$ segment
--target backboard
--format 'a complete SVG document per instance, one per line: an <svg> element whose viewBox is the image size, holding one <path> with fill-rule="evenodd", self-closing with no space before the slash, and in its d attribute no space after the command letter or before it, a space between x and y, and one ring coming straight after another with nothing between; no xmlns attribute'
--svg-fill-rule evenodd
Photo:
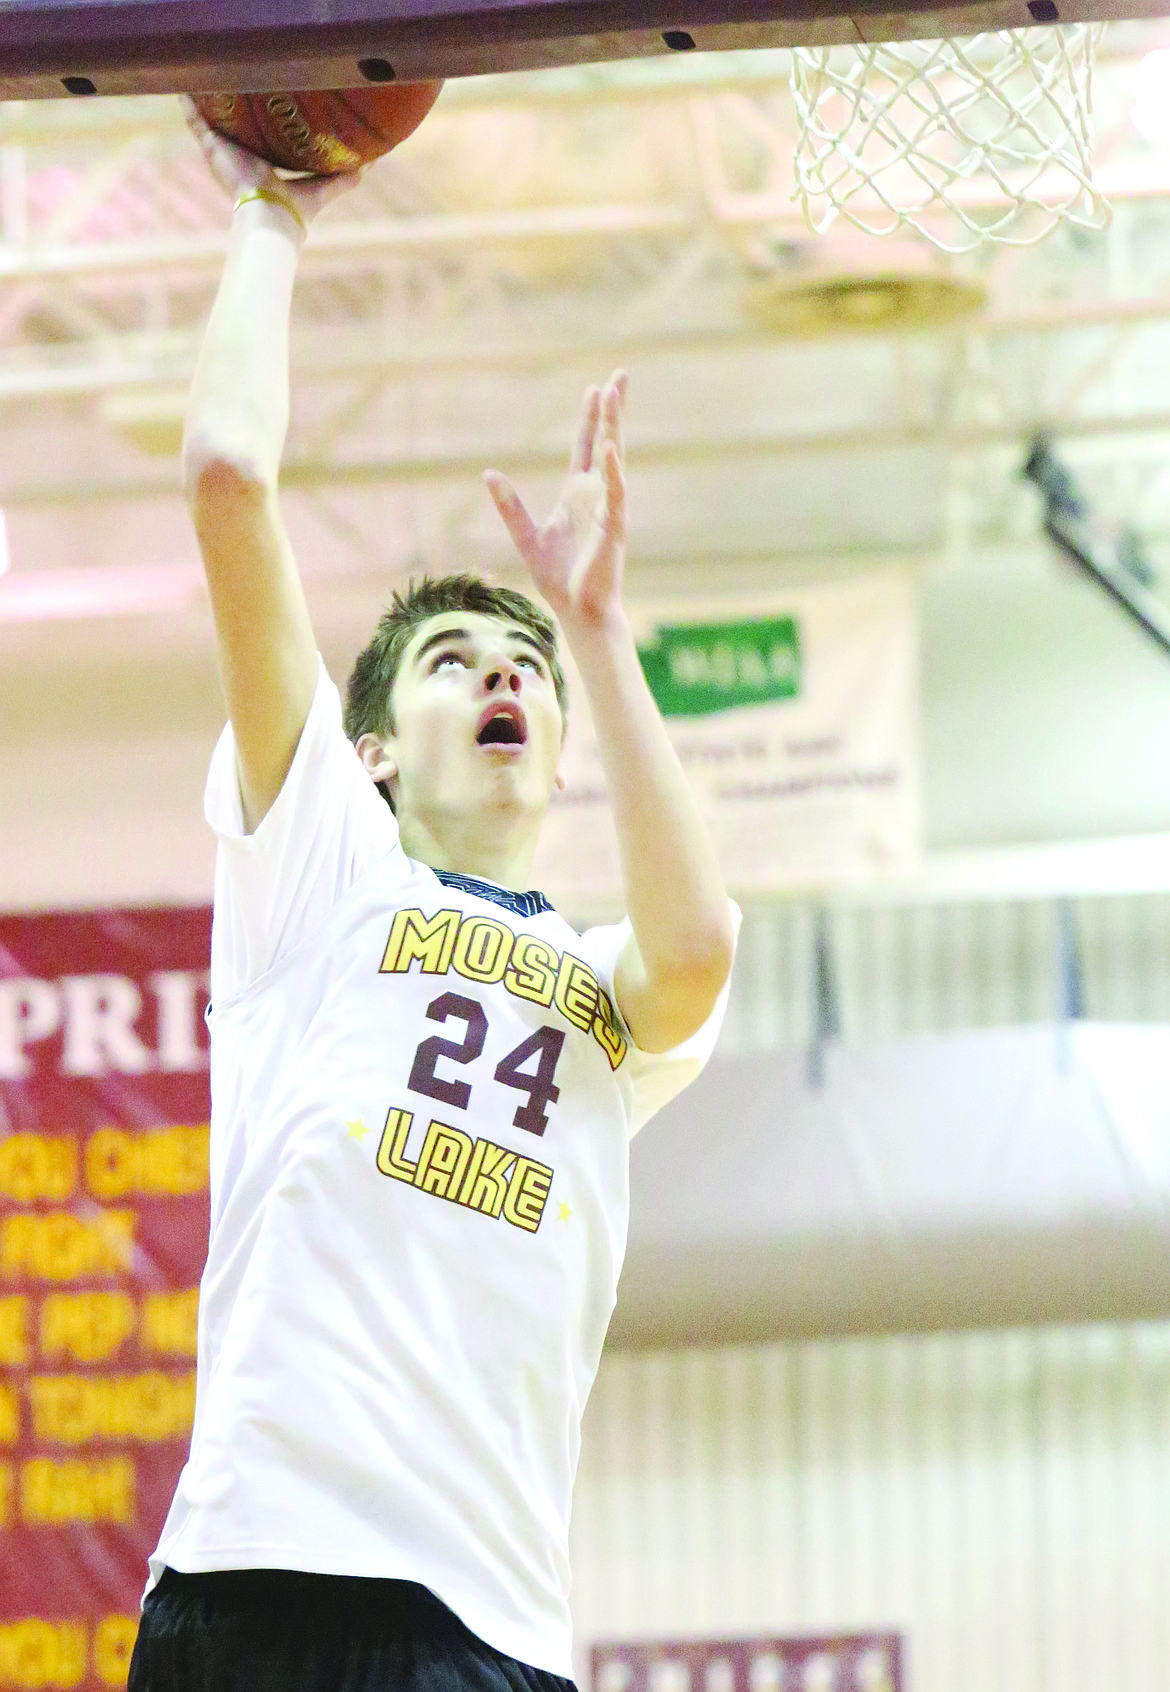
<svg viewBox="0 0 1170 1692"><path fill-rule="evenodd" d="M69 97L85 95L357 86L365 82L438 78L701 50L796 46L969 35L984 30L1114 17L1153 17L1170 13L1170 0L989 0L943 8L936 0L874 0L489 0L0 0L0 99Z"/></svg>

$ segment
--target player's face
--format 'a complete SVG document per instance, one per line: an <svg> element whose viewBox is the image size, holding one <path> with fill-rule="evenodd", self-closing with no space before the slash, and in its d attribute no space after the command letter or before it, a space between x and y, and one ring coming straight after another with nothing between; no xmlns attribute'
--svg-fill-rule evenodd
<svg viewBox="0 0 1170 1692"><path fill-rule="evenodd" d="M398 769L393 788L398 816L483 815L487 826L494 811L543 815L559 776L563 723L551 671L535 640L517 623L477 613L453 612L432 618L411 638L396 680L393 697L395 732L386 743Z"/></svg>

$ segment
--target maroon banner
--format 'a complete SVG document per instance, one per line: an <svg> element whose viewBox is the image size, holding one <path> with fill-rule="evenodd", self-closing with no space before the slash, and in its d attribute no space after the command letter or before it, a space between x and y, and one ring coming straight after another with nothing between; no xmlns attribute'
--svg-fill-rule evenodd
<svg viewBox="0 0 1170 1692"><path fill-rule="evenodd" d="M592 1692L903 1692L903 1640L895 1631L785 1638L770 1636L730 1641L701 1640L607 1643L594 1646L591 1653Z"/></svg>
<svg viewBox="0 0 1170 1692"><path fill-rule="evenodd" d="M146 1570L187 1452L193 1411L197 1297L208 1232L208 1084L205 1012L211 912L200 908L0 917L0 1688L100 1688L124 1685Z"/></svg>

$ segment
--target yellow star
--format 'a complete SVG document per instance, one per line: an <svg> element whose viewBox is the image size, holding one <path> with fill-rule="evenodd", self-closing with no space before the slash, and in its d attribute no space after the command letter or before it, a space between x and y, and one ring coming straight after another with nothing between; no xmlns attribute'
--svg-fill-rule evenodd
<svg viewBox="0 0 1170 1692"><path fill-rule="evenodd" d="M567 1223L573 1213L568 1203L560 1200L558 1210L558 1220Z"/></svg>
<svg viewBox="0 0 1170 1692"><path fill-rule="evenodd" d="M361 1142L370 1131L360 1117L352 1121L346 1120L347 1138L354 1138Z"/></svg>

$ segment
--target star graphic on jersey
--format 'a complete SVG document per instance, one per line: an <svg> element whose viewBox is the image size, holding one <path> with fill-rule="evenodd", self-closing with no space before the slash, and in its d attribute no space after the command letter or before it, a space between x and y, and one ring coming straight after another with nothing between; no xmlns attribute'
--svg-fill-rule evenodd
<svg viewBox="0 0 1170 1692"><path fill-rule="evenodd" d="M558 1208L558 1220L567 1224L573 1212L569 1204L560 1200Z"/></svg>
<svg viewBox="0 0 1170 1692"><path fill-rule="evenodd" d="M346 1120L347 1137L356 1139L360 1142L364 1142L364 1138L370 1131L360 1117L354 1121Z"/></svg>

